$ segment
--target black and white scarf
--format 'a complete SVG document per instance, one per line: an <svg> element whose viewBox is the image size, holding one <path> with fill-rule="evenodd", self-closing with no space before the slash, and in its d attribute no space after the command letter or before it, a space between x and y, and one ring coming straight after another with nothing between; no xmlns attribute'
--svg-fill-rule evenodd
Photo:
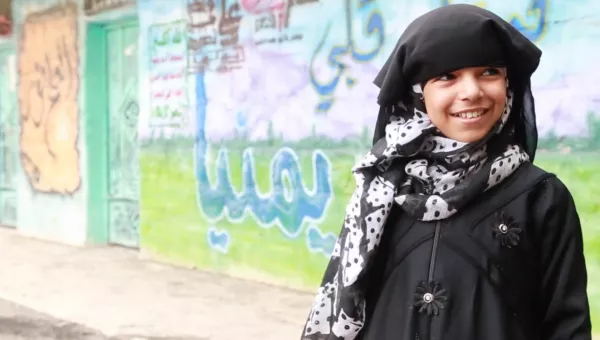
<svg viewBox="0 0 600 340"><path fill-rule="evenodd" d="M511 175L520 165L529 160L529 156L519 145L511 143L512 127L507 124L512 109L513 95L507 81L507 95L504 112L486 138L476 143L463 143L442 136L429 119L422 101L422 85L413 86L408 104L402 103L387 108L390 118L385 128L386 134L352 170L355 178L356 188L347 206L344 224L334 249L322 284L319 288L303 332L302 340L353 340L365 324L365 291L361 280L370 266L383 234L385 224L393 204L398 204L402 212L422 221L442 220L450 217L483 192L495 186Z"/></svg>

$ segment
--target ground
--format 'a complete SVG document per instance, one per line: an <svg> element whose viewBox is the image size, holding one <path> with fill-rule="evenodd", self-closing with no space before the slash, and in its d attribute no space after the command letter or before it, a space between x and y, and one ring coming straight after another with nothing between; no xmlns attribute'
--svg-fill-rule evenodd
<svg viewBox="0 0 600 340"><path fill-rule="evenodd" d="M0 229L0 290L0 333L0 339L15 340L25 339L112 340L167 340L277 340L298 338L314 295L255 282L240 280L205 272L161 264L142 258L137 251L110 247L72 247L20 236L13 230Z"/></svg>
<svg viewBox="0 0 600 340"><path fill-rule="evenodd" d="M0 339L5 340L32 340L30 339L43 340L68 339L73 340L208 340L208 338L188 337L158 337L135 335L125 335L109 337L96 330L91 329L82 325L64 321L35 311L0 298Z"/></svg>
<svg viewBox="0 0 600 340"><path fill-rule="evenodd" d="M81 340L209 340L209 338L203 337L158 337L138 335L118 335L110 337L96 330L74 323L61 320L35 311L0 298L0 339L5 340L54 340L58 339Z"/></svg>
<svg viewBox="0 0 600 340"><path fill-rule="evenodd" d="M68 339L97 340L103 340L108 338L99 332L73 323L63 321L35 311L6 300L0 299L0 339L7 340L16 340L37 339L41 340Z"/></svg>

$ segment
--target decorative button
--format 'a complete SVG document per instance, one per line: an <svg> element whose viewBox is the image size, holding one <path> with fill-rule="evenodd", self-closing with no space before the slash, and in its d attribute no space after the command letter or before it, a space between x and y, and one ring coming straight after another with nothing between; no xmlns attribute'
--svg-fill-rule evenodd
<svg viewBox="0 0 600 340"><path fill-rule="evenodd" d="M508 226L504 224L500 224L500 226L498 227L501 233L506 234L508 231Z"/></svg>
<svg viewBox="0 0 600 340"><path fill-rule="evenodd" d="M428 282L426 281L421 281L417 287L417 290L415 294L415 307L419 307L418 312L422 314L433 315L431 314L438 315L440 310L444 309L444 302L447 301L446 289L442 288L440 283L433 281Z"/></svg>
<svg viewBox="0 0 600 340"><path fill-rule="evenodd" d="M496 213L496 215L492 225L493 227L494 238L499 240L502 246L509 248L515 247L519 244L520 240L520 234L522 230L514 219L503 212L499 213Z"/></svg>

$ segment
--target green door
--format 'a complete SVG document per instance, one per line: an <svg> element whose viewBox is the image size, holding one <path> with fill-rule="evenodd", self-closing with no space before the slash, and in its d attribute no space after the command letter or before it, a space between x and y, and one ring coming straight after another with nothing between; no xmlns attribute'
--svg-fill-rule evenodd
<svg viewBox="0 0 600 340"><path fill-rule="evenodd" d="M137 22L130 22L125 24L111 25L107 26L106 36L108 59L107 57L109 110L109 143L108 153L109 193L108 211L109 215L109 242L129 247L139 247L139 217L140 175L138 159L138 150L137 127L139 110L138 99L138 44L139 30Z"/></svg>
<svg viewBox="0 0 600 340"><path fill-rule="evenodd" d="M0 50L0 96L0 160L1 164L0 171L0 225L14 227L16 226L17 217L16 208L17 201L16 178L18 155L18 142L19 134L18 115L16 105L16 96L15 85L16 70L15 53L10 49Z"/></svg>

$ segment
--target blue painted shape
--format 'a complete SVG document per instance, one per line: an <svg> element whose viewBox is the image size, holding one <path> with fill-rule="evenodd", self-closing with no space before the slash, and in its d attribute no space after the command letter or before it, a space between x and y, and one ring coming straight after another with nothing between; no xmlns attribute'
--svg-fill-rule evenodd
<svg viewBox="0 0 600 340"><path fill-rule="evenodd" d="M246 115L242 112L238 112L236 115L236 126L239 128L243 129L247 127L248 120Z"/></svg>
<svg viewBox="0 0 600 340"><path fill-rule="evenodd" d="M331 233L322 233L318 227L312 225L307 228L306 237L307 245L308 249L312 252L319 252L326 256L326 257L330 257L333 251L337 238L335 234Z"/></svg>
<svg viewBox="0 0 600 340"><path fill-rule="evenodd" d="M347 49L347 46L339 47L334 47L330 52L328 58L328 65L332 68L336 69L336 74L330 81L322 83L318 81L315 75L315 71L313 66L318 54L323 47L328 37L331 27L331 23L329 23L325 30L322 38L319 42L310 62L309 69L309 79L312 85L320 96L329 96L334 92L345 69L345 65L336 59L338 55L344 54Z"/></svg>
<svg viewBox="0 0 600 340"><path fill-rule="evenodd" d="M353 60L359 62L367 62L373 60L380 52L385 42L385 27L383 19L381 15L378 11L374 10L369 15L364 32L366 37L376 37L377 41L376 45L369 51L360 51L353 36L352 24L353 20L352 9L352 0L345 0L345 21L346 43L342 45L336 45L332 47L327 57L328 67L334 70L335 75L327 81L321 82L315 76L316 72L313 65L328 38L331 27L331 23L328 24L320 41L311 59L309 70L309 78L312 85L321 98L321 100L317 107L317 111L327 111L332 107L333 100L330 98L324 100L323 97L331 97L339 84L341 76L345 73L347 67L340 59L345 55L350 54ZM368 4L375 2L374 0L362 0L359 4L359 11L362 12L368 8ZM325 101L329 101L329 105L322 105Z"/></svg>
<svg viewBox="0 0 600 340"><path fill-rule="evenodd" d="M546 28L547 22L548 4L548 0L532 0L531 4L526 17L528 17L530 13L537 13L533 16L537 19L533 26L528 26L520 20L517 16L513 16L513 18L509 22L531 41L538 41L542 36Z"/></svg>
<svg viewBox="0 0 600 340"><path fill-rule="evenodd" d="M230 233L226 230L220 230L214 227L210 227L207 232L207 241L210 248L214 250L224 254L228 253L228 251L230 244Z"/></svg>
<svg viewBox="0 0 600 340"><path fill-rule="evenodd" d="M261 226L266 227L276 224L287 237L297 237L305 220L319 221L324 215L333 195L331 180L331 165L325 154L318 150L313 153L313 164L314 184L313 191L306 188L302 178L299 159L295 152L289 148L282 148L272 157L270 169L271 193L259 194L256 183L256 174L252 149L244 149L242 161L243 187L241 192L236 192L231 183L229 159L226 149L220 149L217 156L215 169L217 180L214 186L209 182L207 170L207 152L208 144L205 133L206 109L207 101L205 87L204 73L199 71L196 75L196 93L197 97L195 159L197 186L197 198L201 210L209 220L219 220L225 216L234 221L242 221L247 212L253 214L256 220ZM292 192L286 192L283 176L286 176L291 184Z"/></svg>
<svg viewBox="0 0 600 340"><path fill-rule="evenodd" d="M330 98L321 98L318 104L317 105L316 111L319 112L328 112L331 108L334 102L334 99Z"/></svg>
<svg viewBox="0 0 600 340"><path fill-rule="evenodd" d="M357 49L356 43L354 39L350 39L350 46L352 57L355 60L359 62L367 62L373 60L380 52L385 42L385 32L383 19L379 12L372 12L367 21L366 32L369 37L376 35L377 39L377 44L371 51L365 52L359 52ZM351 35L351 28L352 18L348 15L347 22L348 28L347 28L349 36Z"/></svg>
<svg viewBox="0 0 600 340"><path fill-rule="evenodd" d="M349 88L353 87L356 83L356 79L348 77L346 80L346 83Z"/></svg>

